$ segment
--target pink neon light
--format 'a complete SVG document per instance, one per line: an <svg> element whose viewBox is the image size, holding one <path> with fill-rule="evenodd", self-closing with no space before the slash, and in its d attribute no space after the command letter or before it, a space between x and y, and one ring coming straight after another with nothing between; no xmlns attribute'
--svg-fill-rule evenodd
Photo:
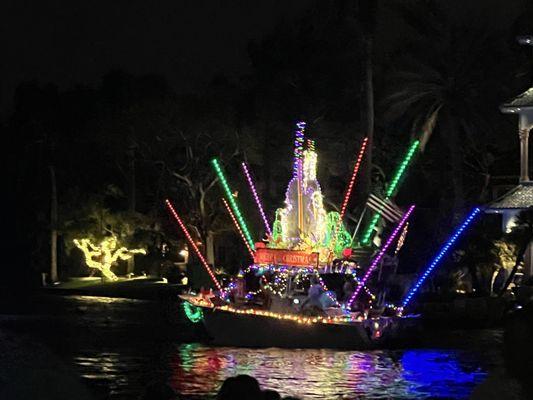
<svg viewBox="0 0 533 400"><path fill-rule="evenodd" d="M260 199L249 171L247 164L244 162L241 164L248 183L255 201L261 216L264 223L265 229L269 236L272 236L272 232L270 227L265 213Z"/></svg>
<svg viewBox="0 0 533 400"><path fill-rule="evenodd" d="M390 246L407 221L407 220L413 211L416 205L412 205L404 215L399 223L395 229L389 237L387 241L378 254L375 258L363 277L359 282L359 284L347 304L347 308L350 308L353 302L356 298L360 292L362 288L366 283L372 273L375 269Z"/></svg>
<svg viewBox="0 0 533 400"><path fill-rule="evenodd" d="M238 223L236 218L227 202L223 197L222 200L232 220L240 235L242 239L252 258L253 260L254 254L254 253L245 237L243 232Z"/></svg>
<svg viewBox="0 0 533 400"><path fill-rule="evenodd" d="M222 292L222 288L205 259L192 238L183 222L168 199L165 202L169 210L178 223L189 243L191 245L202 264L210 276L218 290Z"/></svg>

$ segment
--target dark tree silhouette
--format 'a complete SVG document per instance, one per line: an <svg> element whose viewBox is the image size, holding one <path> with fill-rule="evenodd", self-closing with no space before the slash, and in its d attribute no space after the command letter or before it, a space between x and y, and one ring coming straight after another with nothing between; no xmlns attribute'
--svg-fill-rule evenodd
<svg viewBox="0 0 533 400"><path fill-rule="evenodd" d="M407 126L414 136L420 137L422 149L434 134L438 135L449 160L449 182L446 191L452 194L452 208L457 216L461 215L468 200L478 200L488 181L484 178L481 190L478 186L473 194L467 189L472 186L468 174L488 176L491 158L486 156L486 149L489 137L497 135L499 124L495 123L497 106L511 93L508 82L512 82L517 66L508 43L513 40L508 33L472 26L463 26L453 22L437 2L416 2L401 8L402 14L412 33L412 39L391 61L391 70L382 104L387 120Z"/></svg>
<svg viewBox="0 0 533 400"><path fill-rule="evenodd" d="M528 247L533 240L533 207L530 208L521 212L517 218L516 225L510 234L510 238L517 244L517 252L516 261L501 291L501 294L505 293L515 276L518 269L524 260L524 257Z"/></svg>

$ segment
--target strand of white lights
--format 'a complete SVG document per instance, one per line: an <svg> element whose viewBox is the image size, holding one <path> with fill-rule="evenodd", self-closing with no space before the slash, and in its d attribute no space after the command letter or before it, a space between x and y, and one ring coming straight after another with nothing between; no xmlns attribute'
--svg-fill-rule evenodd
<svg viewBox="0 0 533 400"><path fill-rule="evenodd" d="M360 316L349 316L319 317L321 316L313 317L307 317L297 314L284 314L268 311L252 309L236 309L229 306L225 305L220 307L216 307L215 310L219 310L239 314L250 315L254 315L291 321L301 324L307 324L307 325L319 323L328 324L332 324L356 322L360 322L363 318Z"/></svg>

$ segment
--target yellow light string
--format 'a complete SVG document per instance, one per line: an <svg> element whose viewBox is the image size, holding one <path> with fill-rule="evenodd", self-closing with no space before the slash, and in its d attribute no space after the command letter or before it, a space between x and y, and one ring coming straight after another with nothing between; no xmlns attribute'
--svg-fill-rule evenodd
<svg viewBox="0 0 533 400"><path fill-rule="evenodd" d="M146 250L142 249L128 249L125 247L121 247L117 249L118 239L114 236L110 236L101 241L99 245L95 245L89 238L76 239L72 240L76 247L82 251L84 255L85 261L88 267L99 270L105 278L115 281L119 278L111 271L111 267L119 260L128 260L135 254L146 254ZM95 260L95 258L100 258L100 261Z"/></svg>
<svg viewBox="0 0 533 400"><path fill-rule="evenodd" d="M191 245L199 259L213 281L218 290L222 293L223 289L209 266L207 262L189 233L185 225L181 219L168 199L165 202L170 212L178 223L189 243Z"/></svg>

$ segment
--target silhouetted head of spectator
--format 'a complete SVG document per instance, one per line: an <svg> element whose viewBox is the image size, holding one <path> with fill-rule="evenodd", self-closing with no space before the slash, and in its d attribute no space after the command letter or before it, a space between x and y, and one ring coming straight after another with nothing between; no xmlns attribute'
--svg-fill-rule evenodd
<svg viewBox="0 0 533 400"><path fill-rule="evenodd" d="M504 356L506 369L509 375L519 380L528 395L533 396L533 382L531 379L531 372L533 369L533 349L531 346L531 342L533 335L533 303L528 303L523 309L516 312L507 319L505 328L504 341Z"/></svg>
<svg viewBox="0 0 533 400"><path fill-rule="evenodd" d="M143 400L176 400L177 397L173 389L167 384L163 382L152 382L146 387L144 392L140 399Z"/></svg>
<svg viewBox="0 0 533 400"><path fill-rule="evenodd" d="M239 376L227 378L222 385L218 393L217 398L219 400L253 400L260 399L262 395L258 381L253 377L246 375L237 375Z"/></svg>
<svg viewBox="0 0 533 400"><path fill-rule="evenodd" d="M281 396L280 395L277 391L273 390L270 390L266 389L268 390L263 390L263 399L266 400L281 400Z"/></svg>

